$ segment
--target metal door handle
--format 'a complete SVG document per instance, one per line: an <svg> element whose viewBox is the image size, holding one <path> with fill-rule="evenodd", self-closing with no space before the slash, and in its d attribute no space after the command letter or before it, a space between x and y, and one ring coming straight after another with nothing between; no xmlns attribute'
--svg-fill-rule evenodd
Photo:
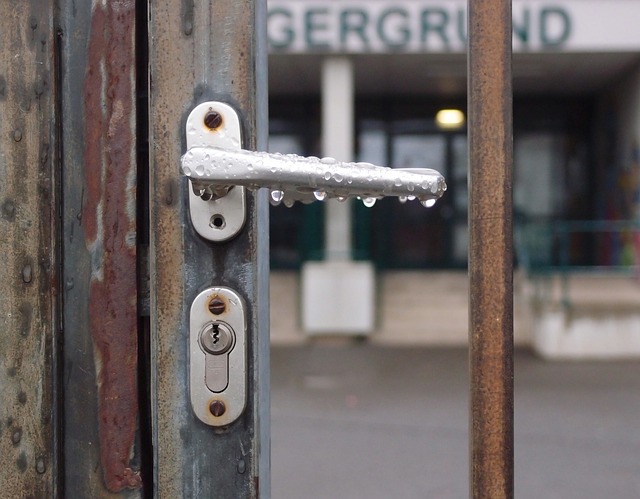
<svg viewBox="0 0 640 499"><path fill-rule="evenodd" d="M396 196L402 201L415 198L427 208L434 205L447 189L444 178L439 172L426 168L395 169L364 163L341 162L331 158L303 157L297 155L249 151L241 148L239 119L232 107L218 102L207 102L195 107L187 121L187 151L181 158L182 173L190 179L192 188L190 205L192 219L203 218L204 232L197 231L205 238L218 241L232 237L243 227L232 217L235 233L229 235L230 230L221 238L219 232L229 227L227 219L217 207L208 209L204 218L198 216L204 207L201 202L225 205L224 199L230 198L227 204L234 204L236 215L240 213L244 204L244 188L252 189L267 188L271 189L271 203L292 206L297 200L305 203L332 198L343 200L355 197L361 198L366 206L372 206L378 198ZM232 209L227 207L227 214L232 215Z"/></svg>
<svg viewBox="0 0 640 499"><path fill-rule="evenodd" d="M302 202L322 201L329 198L347 199L354 197L378 199L386 196L413 197L430 207L446 190L444 178L437 171L425 168L393 169L366 163L341 162L331 158L304 157L292 154L267 153L244 150L229 151L218 147L193 147L182 157L182 171L191 180L193 188L198 196L210 199L225 195L232 186L238 185L253 189L265 187L271 189L273 201L277 203L281 201Z"/></svg>

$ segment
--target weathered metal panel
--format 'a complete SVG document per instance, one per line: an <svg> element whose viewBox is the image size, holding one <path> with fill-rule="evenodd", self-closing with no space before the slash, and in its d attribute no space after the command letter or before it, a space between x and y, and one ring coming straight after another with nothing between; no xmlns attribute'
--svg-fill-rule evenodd
<svg viewBox="0 0 640 499"><path fill-rule="evenodd" d="M56 148L54 124L55 108L53 2L44 0L29 2L4 2L0 19L0 160L0 287L0 449L0 497L53 497L57 493L58 471L56 456L57 414L54 410L55 391L54 387L58 275L57 268L57 182L54 165Z"/></svg>
<svg viewBox="0 0 640 499"><path fill-rule="evenodd" d="M179 174L179 161L185 146L184 124L191 109L204 100L221 100L237 108L243 122L244 148L266 147L266 6L264 1L242 0L170 0L150 4L150 210L151 324L153 369L152 374L152 395L155 490L158 497L269 497L268 299L267 199L264 193L248 195L248 219L244 229L235 239L219 244L206 242L197 236L190 224L186 206L188 183ZM244 414L226 430L216 430L201 423L191 411L188 384L188 309L198 292L212 285L227 286L240 293L248 304L249 374L249 400Z"/></svg>
<svg viewBox="0 0 640 499"><path fill-rule="evenodd" d="M136 434L139 422L137 364L138 333L136 259L136 73L135 34L136 6L134 0L120 0L111 2L61 2L61 82L63 189L64 371L65 494L69 497L99 497L114 494L134 498L141 494L140 447Z"/></svg>
<svg viewBox="0 0 640 499"><path fill-rule="evenodd" d="M513 498L513 341L512 156L511 0L468 1L469 28L469 56L468 65L470 188L469 218L470 236L469 270L470 282L470 382L471 386L470 417L470 493L473 498Z"/></svg>

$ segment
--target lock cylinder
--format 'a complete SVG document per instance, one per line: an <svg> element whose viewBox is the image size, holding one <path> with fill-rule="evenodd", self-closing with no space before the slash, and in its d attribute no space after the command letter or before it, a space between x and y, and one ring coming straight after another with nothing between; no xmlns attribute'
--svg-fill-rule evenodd
<svg viewBox="0 0 640 499"><path fill-rule="evenodd" d="M218 321L208 323L202 328L199 339L202 349L207 353L213 355L221 355L230 351L234 344L234 333L230 326L223 322Z"/></svg>
<svg viewBox="0 0 640 499"><path fill-rule="evenodd" d="M192 408L199 420L208 425L218 427L226 426L234 422L244 411L247 401L247 322L246 309L243 298L232 289L225 287L213 287L204 290L197 295L192 304L190 312L189 340L190 350L189 362L190 366L190 395Z"/></svg>

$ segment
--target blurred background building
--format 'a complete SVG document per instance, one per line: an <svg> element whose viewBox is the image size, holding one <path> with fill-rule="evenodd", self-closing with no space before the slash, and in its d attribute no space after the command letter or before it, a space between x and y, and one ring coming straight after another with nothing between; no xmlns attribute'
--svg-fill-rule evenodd
<svg viewBox="0 0 640 499"><path fill-rule="evenodd" d="M465 126L466 100L466 0L269 0L270 150L279 152L334 157L397 167L430 167L444 173L449 189L433 208L425 209L416 201L400 204L397 199L382 199L370 208L359 202L328 202L286 207L286 201L271 208L272 336L275 343L303 343L314 335L364 335L377 344L462 345L467 342L467 135ZM640 29L640 2L629 0L513 0L514 151L514 209L516 253L515 340L549 357L640 356Z"/></svg>

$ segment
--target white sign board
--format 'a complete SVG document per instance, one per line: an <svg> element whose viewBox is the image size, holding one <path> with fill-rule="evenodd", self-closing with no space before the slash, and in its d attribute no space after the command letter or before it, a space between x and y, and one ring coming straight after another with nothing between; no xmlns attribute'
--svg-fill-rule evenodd
<svg viewBox="0 0 640 499"><path fill-rule="evenodd" d="M448 53L465 52L467 27L466 0L407 0L403 1L383 0L310 0L268 0L268 36L271 53ZM640 0L563 0L557 1L527 0L513 0L513 46L515 51L528 52L579 52L640 51Z"/></svg>

